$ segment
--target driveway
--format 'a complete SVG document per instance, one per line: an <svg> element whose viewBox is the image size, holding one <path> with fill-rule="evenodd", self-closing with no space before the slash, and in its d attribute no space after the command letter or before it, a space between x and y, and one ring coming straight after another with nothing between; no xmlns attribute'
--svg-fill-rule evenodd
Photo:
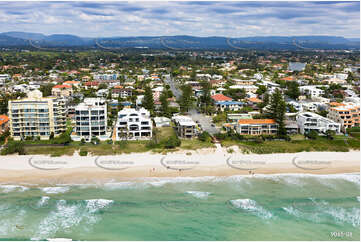
<svg viewBox="0 0 361 242"><path fill-rule="evenodd" d="M220 132L219 128L213 127L211 126L212 120L212 118L203 114L196 112L198 111L194 108L188 111L188 112L191 117L195 122L198 121L204 131L206 131L210 134L212 135ZM167 76L164 80L166 84L168 84L175 97L178 99L180 98L182 94L181 90L177 87L177 85L173 79L169 76L170 77Z"/></svg>
<svg viewBox="0 0 361 242"><path fill-rule="evenodd" d="M198 121L204 131L206 131L210 134L213 135L220 132L220 131L218 128L214 127L211 126L212 122L212 118L201 113L198 113L196 109L190 109L188 113L195 122Z"/></svg>

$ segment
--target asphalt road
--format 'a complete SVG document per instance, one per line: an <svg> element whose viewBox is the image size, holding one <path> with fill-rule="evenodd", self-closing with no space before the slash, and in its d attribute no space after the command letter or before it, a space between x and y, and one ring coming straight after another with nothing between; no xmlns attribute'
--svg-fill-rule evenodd
<svg viewBox="0 0 361 242"><path fill-rule="evenodd" d="M212 135L220 132L219 128L213 127L212 126L212 118L203 114L199 113L198 112L195 108L190 109L188 112L191 117L195 123L197 120L199 125L200 124L203 130L208 132L208 133ZM177 86L176 82L170 77L166 77L165 79L165 83L169 85L171 90L176 98L177 99L181 98L182 93L180 89Z"/></svg>

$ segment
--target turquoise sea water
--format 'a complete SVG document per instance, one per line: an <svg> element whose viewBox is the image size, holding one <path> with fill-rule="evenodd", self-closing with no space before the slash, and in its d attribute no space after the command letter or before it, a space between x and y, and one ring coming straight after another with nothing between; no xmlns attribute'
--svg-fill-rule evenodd
<svg viewBox="0 0 361 242"><path fill-rule="evenodd" d="M359 174L321 175L290 175L268 175L220 177L184 178L149 178L127 182L117 182L100 185L60 185L46 187L0 185L0 240L44 240L48 238L70 238L74 240L360 240L360 203L359 199L360 179Z"/></svg>

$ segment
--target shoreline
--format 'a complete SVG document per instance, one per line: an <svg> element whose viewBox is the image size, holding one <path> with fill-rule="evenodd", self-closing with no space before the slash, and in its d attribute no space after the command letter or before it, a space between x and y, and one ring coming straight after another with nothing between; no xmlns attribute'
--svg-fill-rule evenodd
<svg viewBox="0 0 361 242"><path fill-rule="evenodd" d="M28 155L22 156L16 155L2 156L0 163L0 184L26 184L48 185L65 184L100 184L109 182L126 181L142 178L168 178L191 177L226 177L240 175L303 174L317 174L322 175L333 174L360 173L360 151L340 152L302 152L298 153L258 154L227 153L224 149L202 149L191 154L179 153L170 153L166 155L150 153L134 153L125 155L92 157L75 155L71 156L53 157L42 155Z"/></svg>

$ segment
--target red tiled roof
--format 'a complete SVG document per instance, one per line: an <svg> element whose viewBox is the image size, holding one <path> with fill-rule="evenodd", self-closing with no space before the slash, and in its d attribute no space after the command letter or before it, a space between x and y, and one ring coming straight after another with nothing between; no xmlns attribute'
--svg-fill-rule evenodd
<svg viewBox="0 0 361 242"><path fill-rule="evenodd" d="M88 86L98 86L99 84L99 82L94 81L92 82L86 82L85 85Z"/></svg>
<svg viewBox="0 0 361 242"><path fill-rule="evenodd" d="M9 117L5 115L0 115L0 125L1 125L8 122L9 121Z"/></svg>
<svg viewBox="0 0 361 242"><path fill-rule="evenodd" d="M52 88L72 88L72 86L70 85L66 85L62 84L64 85L56 85Z"/></svg>
<svg viewBox="0 0 361 242"><path fill-rule="evenodd" d="M241 119L237 122L240 124L272 124L276 123L274 119Z"/></svg>
<svg viewBox="0 0 361 242"><path fill-rule="evenodd" d="M232 101L232 98L226 96L222 94L217 94L210 97L215 101Z"/></svg>
<svg viewBox="0 0 361 242"><path fill-rule="evenodd" d="M255 97L252 98L248 98L249 101L255 103L260 103L263 101Z"/></svg>

